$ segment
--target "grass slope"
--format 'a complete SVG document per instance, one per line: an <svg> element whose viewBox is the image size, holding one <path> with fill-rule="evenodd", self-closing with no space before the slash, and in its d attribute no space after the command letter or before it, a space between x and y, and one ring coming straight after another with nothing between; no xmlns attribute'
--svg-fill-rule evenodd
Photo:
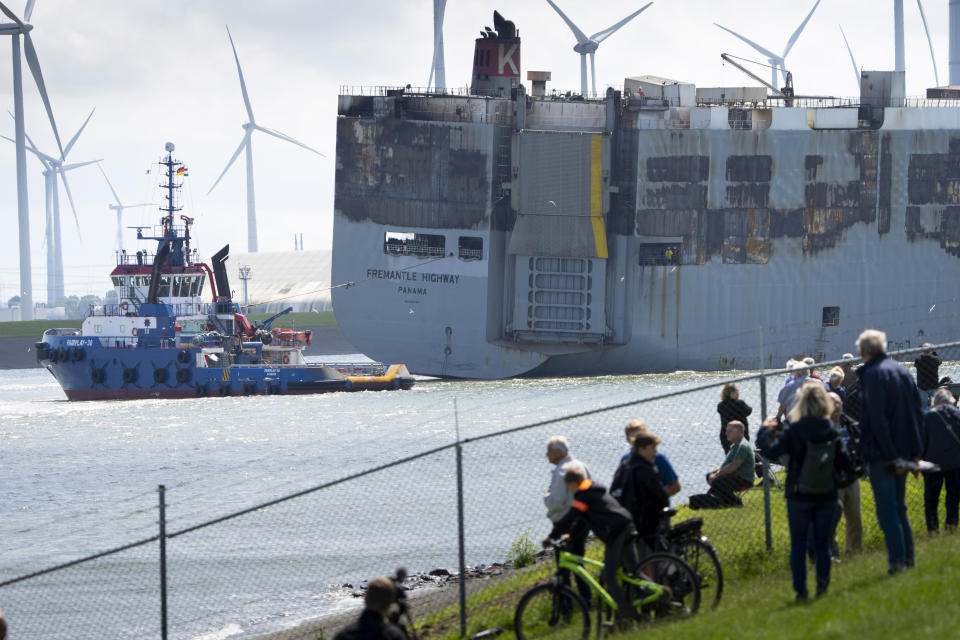
<svg viewBox="0 0 960 640"><path fill-rule="evenodd" d="M0 322L0 338L17 338L34 337L39 341L42 337L43 332L52 328L80 328L83 320L77 319L68 319L64 320L39 320L12 322ZM320 327L337 326L333 311L324 311L322 312L292 312L275 321L274 326L291 328L300 327ZM255 313L248 316L252 322L261 322L272 315Z"/></svg>
<svg viewBox="0 0 960 640"><path fill-rule="evenodd" d="M908 497L917 546L917 568L891 578L886 576L887 562L868 483L862 482L861 497L864 531L864 552L833 565L830 594L806 605L795 605L788 559L789 546L784 499L780 491L771 492L773 554L766 554L762 490L759 486L744 494L745 508L692 512L683 507L674 521L703 516L704 528L719 552L725 576L724 597L716 611L703 610L692 619L650 626L617 636L649 639L708 638L806 638L891 637L898 633L918 634L925 638L954 638L960 625L960 607L956 603L955 585L960 581L960 533L930 538L923 530L923 516L916 511L922 503L922 480L909 478ZM468 635L498 626L504 631L498 638L513 638L513 611L520 598L532 585L546 581L553 564L542 561L468 597ZM457 605L420 618L424 638L455 638L460 630ZM595 542L587 553L602 559L602 546ZM811 568L807 585L812 594L815 584ZM841 522L838 532L842 550L844 527Z"/></svg>

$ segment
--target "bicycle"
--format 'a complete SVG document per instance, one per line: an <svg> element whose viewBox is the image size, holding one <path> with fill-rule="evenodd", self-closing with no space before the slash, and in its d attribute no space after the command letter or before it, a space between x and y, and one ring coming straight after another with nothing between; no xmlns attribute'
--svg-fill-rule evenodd
<svg viewBox="0 0 960 640"><path fill-rule="evenodd" d="M672 553L682 558L696 574L699 580L698 584L703 599L710 602L710 608L715 610L721 599L724 585L722 569L714 547L702 530L703 518L694 518L670 527L670 519L678 512L674 509L664 509L661 525L656 534L652 547L654 551Z"/></svg>
<svg viewBox="0 0 960 640"><path fill-rule="evenodd" d="M603 562L576 555L565 550L566 540L554 541L557 569L548 583L535 586L523 595L517 606L514 619L514 630L518 640L530 640L547 638L587 640L590 632L590 607L579 594L561 581L561 571L566 569L582 579L596 596L597 622L597 639L602 638L603 629L612 625L618 606L616 602L597 580L587 571L586 566L603 571ZM678 556L667 553L653 553L646 556L629 576L622 568L618 570L617 577L639 621L655 620L676 615L692 615L698 610L700 602L699 580L693 570Z"/></svg>

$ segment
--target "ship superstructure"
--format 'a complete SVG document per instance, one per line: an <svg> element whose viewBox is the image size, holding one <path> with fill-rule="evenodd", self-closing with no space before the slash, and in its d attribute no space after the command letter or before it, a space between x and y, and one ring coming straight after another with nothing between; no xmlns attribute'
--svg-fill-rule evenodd
<svg viewBox="0 0 960 640"><path fill-rule="evenodd" d="M761 87L703 87L649 75L626 79L622 91L609 90L601 101L573 95L529 95L520 80L520 41L514 25L498 18L497 29L476 40L473 83L469 94L436 94L397 88L340 95L332 281L358 284L333 291L334 312L348 340L372 358L406 362L415 373L493 379L524 374L560 375L776 367L797 354L829 359L851 350L858 333L869 325L885 329L896 347L952 337L960 312L955 286L960 276L960 100L948 89L929 100L907 99L903 72L864 71L857 101L771 94Z"/></svg>

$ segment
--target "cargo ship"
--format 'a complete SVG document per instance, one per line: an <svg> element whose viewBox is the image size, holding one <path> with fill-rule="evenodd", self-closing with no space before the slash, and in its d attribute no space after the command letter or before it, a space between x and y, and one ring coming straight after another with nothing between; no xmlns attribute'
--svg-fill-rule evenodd
<svg viewBox="0 0 960 640"><path fill-rule="evenodd" d="M793 94L792 87L704 87L650 75L631 78L599 99L544 89L549 73L530 71L531 90L521 81L520 36L514 24L495 14L495 29L486 29L476 41L470 91L436 93L403 86L342 90L338 106L332 280L357 285L333 290L332 303L346 338L372 359L406 362L413 373L462 378L589 375L781 367L789 357L839 358L867 326L885 329L894 349L955 338L960 310L956 286L960 276L960 89L930 89L927 99L907 98L903 71L862 71L860 97L846 100Z"/></svg>
<svg viewBox="0 0 960 640"><path fill-rule="evenodd" d="M211 257L212 266L197 260L197 251L191 248L193 218L178 213L177 194L186 168L173 158L174 144L166 143L167 156L159 162L165 169L166 208L156 228L136 227L137 239L154 245L131 256L121 251L111 277L118 302L94 307L79 329L48 329L36 345L36 358L56 379L70 400L170 398L249 395L300 394L342 391L409 389L415 381L403 364L362 363L308 364L302 353L311 342L311 330L274 328L272 324L292 307L254 325L232 299L225 263L229 256L229 244ZM210 302L203 299L209 285Z"/></svg>

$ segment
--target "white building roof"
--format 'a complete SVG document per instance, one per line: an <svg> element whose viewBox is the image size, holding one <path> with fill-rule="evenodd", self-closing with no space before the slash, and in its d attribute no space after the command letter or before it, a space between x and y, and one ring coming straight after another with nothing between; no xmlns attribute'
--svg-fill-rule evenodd
<svg viewBox="0 0 960 640"><path fill-rule="evenodd" d="M307 251L240 253L231 254L226 264L234 302L244 305L244 282L239 276L240 266L250 266L246 295L249 304L257 304L248 311L274 313L292 305L295 311L332 310L330 291L331 265L332 252L328 249Z"/></svg>

